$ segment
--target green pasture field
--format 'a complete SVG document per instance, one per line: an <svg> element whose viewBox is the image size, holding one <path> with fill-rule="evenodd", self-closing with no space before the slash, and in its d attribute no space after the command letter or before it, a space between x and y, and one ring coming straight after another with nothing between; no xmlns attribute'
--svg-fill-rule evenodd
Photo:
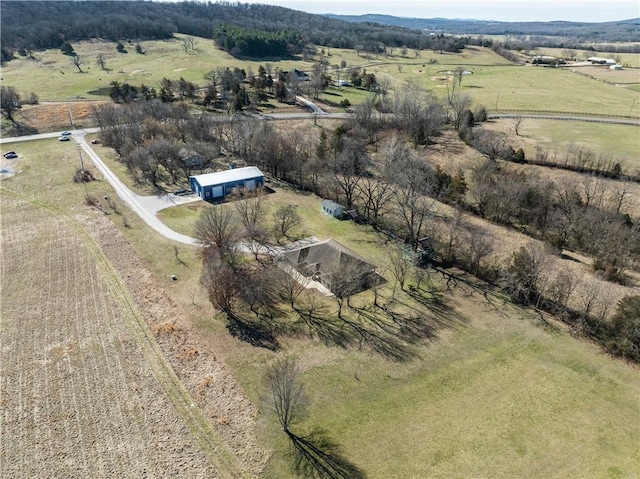
<svg viewBox="0 0 640 479"><path fill-rule="evenodd" d="M640 128L636 126L580 122L562 122L554 120L525 119L520 127L520 133L522 137L535 139L536 144L554 149L560 152L565 151L570 145L581 145L597 154L606 154L625 159L624 163L631 169L640 170ZM517 143L517 137L513 137L515 142ZM510 122L506 118L503 122Z"/></svg>
<svg viewBox="0 0 640 479"><path fill-rule="evenodd" d="M638 98L638 93L618 88L612 85L581 76L566 70L531 66L514 66L501 68L486 68L472 69L473 74L463 77L460 91L470 95L475 105L483 105L490 110L514 109L532 111L572 112L576 113L624 116L629 115L630 108ZM639 116L638 110L632 110L632 115Z"/></svg>
<svg viewBox="0 0 640 479"><path fill-rule="evenodd" d="M308 417L294 429L303 434L320 427L341 446L345 455L372 478L409 477L632 477L640 475L639 441L640 385L637 369L601 353L595 346L558 329L542 326L536 315L494 298L493 307L478 294L469 295L456 288L449 294L436 277L433 282L440 290L440 311L424 310L437 324L432 338L414 345L415 356L401 363L355 345L344 348L302 338L281 338L282 355L294 355L304 370L303 378L311 402ZM126 209L130 225L124 228L120 214L111 215L174 302L216 347L216 355L222 356L254 403L260 404L262 369L276 354L229 338L221 317L215 317L198 284L199 270L196 250L180 244L174 252L172 243L157 235ZM84 188L69 181L78 161L74 145L45 140L37 142L10 145L22 158L20 175L2 182L2 186L31 194L73 212L83 200ZM264 199L268 214L281 205L293 205L304 221L296 235L303 236L332 237L379 265L384 264L386 241L370 229L321 215L319 198L274 184L275 192ZM280 428L263 410L262 438L275 452L264 478L292 477L285 460L286 442ZM198 208L185 215L185 206L163 211L162 218L171 226L191 234ZM102 180L88 184L89 192L98 196L114 194L107 183ZM403 292L398 297L409 308L416 307ZM354 304L364 304L368 292L354 297ZM181 281L168 280L169 273L177 273ZM390 283L381 293L388 302ZM183 217L179 226L172 218Z"/></svg>
<svg viewBox="0 0 640 479"><path fill-rule="evenodd" d="M476 301L468 303L454 295L453 301L459 301L456 311L468 323L437 339L424 349L420 358L406 364L394 364L371 355L343 352L326 354L330 358L304 374L313 406L304 426L324 428L343 445L346 455L367 471L369 478L452 477L519 477L523 478L556 477L636 477L640 472L640 458L637 450L639 409L637 371L623 364L616 364L589 345L571 338L568 334L548 331L534 324L533 316L509 307L497 311ZM299 350L302 362L315 355L322 355L319 346L316 351Z"/></svg>
<svg viewBox="0 0 640 479"><path fill-rule="evenodd" d="M220 67L252 69L256 75L260 64L272 63L274 72L278 69L288 70L294 67L305 70L309 69L311 64L295 58L287 59L264 59L253 61L237 59L218 49L210 39L196 38L197 51L193 53L185 53L180 35L176 35L175 40L140 42L146 54L136 54L133 43L125 45L128 53L122 54L115 51L115 43L92 41L86 41L73 44L75 51L86 63L81 67L86 72L81 74L72 63L71 57L64 55L58 50L35 51L36 61L21 56L1 66L3 84L15 86L21 93L36 92L41 101L52 100L66 100L78 97L104 99L111 82L127 82L133 86L138 86L143 83L148 86L158 86L163 77L176 81L181 77L198 85L205 85L203 75L213 69ZM101 70L95 59L100 52L106 56L106 67L108 71ZM100 94L91 94L92 91L100 91Z"/></svg>
<svg viewBox="0 0 640 479"><path fill-rule="evenodd" d="M597 113L620 116L628 115L633 102L640 104L638 92L631 89L623 89L560 69L513 65L487 48L469 47L459 54L437 53L422 50L417 59L411 50L402 58L397 48L392 56L381 55L369 57L351 50L325 49L324 59L328 60L330 73L334 73L344 59L348 68L359 67L378 76L386 75L392 78L395 88L411 81L433 91L440 97L446 97L447 86L452 80L450 72L460 66L474 73L463 77L460 91L471 96L475 105L483 105L490 109L513 109L563 111L579 113ZM66 100L76 98L104 98L112 81L127 82L135 86L142 84L157 86L162 78L177 80L181 77L200 85L204 85L203 74L217 67L238 67L257 72L259 65L272 64L274 70L296 68L308 71L313 63L296 58L253 61L237 59L216 48L211 40L197 38L197 52L188 54L183 51L181 36L173 40L143 42L144 55L135 53L133 45L126 45L129 54L116 53L114 43L96 42L80 42L73 46L84 62L85 73L79 73L69 57L54 49L35 53L37 61L20 57L3 65L0 70L5 85L16 86L21 93L37 92L41 100ZM320 98L329 101L329 110L340 111L338 105L341 98L348 98L353 105L360 102L369 94L363 91L345 88L330 90ZM98 53L105 54L107 71L102 70L94 63ZM632 115L636 116L640 113L632 108ZM316 60L322 55L319 47Z"/></svg>
<svg viewBox="0 0 640 479"><path fill-rule="evenodd" d="M640 116L640 99L637 92L620 88L562 69L514 65L487 48L470 47L461 54L437 54L422 52L423 58L376 62L367 67L367 71L379 75L387 75L393 78L395 87L400 87L407 82L416 84L434 92L438 97L446 98L447 88L452 81L451 73L459 66L473 73L463 77L458 91L470 95L475 106L482 105L491 110L516 109L535 111L541 110L622 116L628 116L631 107L631 116ZM432 59L437 63L430 63Z"/></svg>

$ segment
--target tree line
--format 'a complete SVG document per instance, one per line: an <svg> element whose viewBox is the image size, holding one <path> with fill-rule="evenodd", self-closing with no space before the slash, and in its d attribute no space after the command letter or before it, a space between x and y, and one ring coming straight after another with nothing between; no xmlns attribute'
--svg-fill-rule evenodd
<svg viewBox="0 0 640 479"><path fill-rule="evenodd" d="M281 50L281 42L286 41L288 49L301 43L322 45L337 48L353 48L357 45L362 45L369 50L379 50L380 46L424 49L436 44L445 51L458 51L468 40L442 35L433 37L418 30L370 24L352 24L326 17L274 6L256 4L187 2L152 2L148 1L126 2L90 1L30 2L17 1L4 3L0 26L0 39L3 50L3 61L11 58L12 52L61 47L61 43L97 38L113 41L167 39L178 33L212 39L217 38L223 25L232 26L233 34L229 39L229 49L249 49L243 54L255 56L265 56ZM236 37L240 46L231 41Z"/></svg>
<svg viewBox="0 0 640 479"><path fill-rule="evenodd" d="M424 30L432 32L447 32L458 35L490 35L513 36L527 36L546 39L557 43L571 41L578 41L589 45L595 42L632 42L636 41L640 32L640 22L639 18L607 22L585 22L565 21L537 22L509 22L474 20L446 19L422 19L369 14L364 16L330 15L331 17L357 23L364 22L375 22L381 24Z"/></svg>
<svg viewBox="0 0 640 479"><path fill-rule="evenodd" d="M213 36L215 42L218 47L234 56L263 57L283 57L289 54L295 54L300 52L303 47L303 41L300 33L290 30L268 31L252 29L233 25L221 25L215 29Z"/></svg>

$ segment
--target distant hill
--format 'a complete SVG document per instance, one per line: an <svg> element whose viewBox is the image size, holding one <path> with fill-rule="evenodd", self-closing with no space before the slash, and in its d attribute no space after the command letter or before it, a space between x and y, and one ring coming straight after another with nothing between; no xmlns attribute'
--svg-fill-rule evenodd
<svg viewBox="0 0 640 479"><path fill-rule="evenodd" d="M365 24L348 24L344 21L276 6L225 2L211 3L189 1L181 2L121 1L23 1L3 0L1 4L0 35L3 50L18 51L25 49L59 48L63 41L72 42L94 38L112 41L166 39L177 33L214 39L214 31L223 25L232 25L255 31L271 32L294 31L300 34L302 42L338 48L352 48L356 45L361 45L365 51L405 45L410 48L424 47L421 32L402 27Z"/></svg>
<svg viewBox="0 0 640 479"><path fill-rule="evenodd" d="M610 42L621 41L628 42L632 41L637 42L640 37L640 18L611 22L594 23L561 21L543 22L508 22L462 19L452 19L436 18L428 19L399 17L387 15L369 14L355 16L351 15L326 14L327 17L355 23L366 23L409 28L458 35L537 35L570 37L583 41L603 41Z"/></svg>

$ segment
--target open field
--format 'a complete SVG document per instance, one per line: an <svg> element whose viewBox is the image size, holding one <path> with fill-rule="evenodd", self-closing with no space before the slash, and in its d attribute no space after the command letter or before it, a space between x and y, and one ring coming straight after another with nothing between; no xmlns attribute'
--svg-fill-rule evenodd
<svg viewBox="0 0 640 479"><path fill-rule="evenodd" d="M505 307L494 309L476 298L470 300L454 293L448 300L456 305L456 313L469 320L467 324L433 342L415 362L399 365L353 354L325 355L320 347L301 352L302 362L316 363L305 375L314 406L310 416L323 419L308 420L307 427L324 427L344 444L345 452L369 472L369 478L415 477L633 477L640 473L640 458L634 445L638 440L637 424L640 417L637 401L630 399L639 395L636 370L620 364L615 365L587 344L578 342L563 332L546 331L537 326L531 315Z"/></svg>
<svg viewBox="0 0 640 479"><path fill-rule="evenodd" d="M640 103L637 91L617 87L561 69L514 65L486 48L470 47L459 54L441 54L423 50L416 59L411 50L405 58L395 52L394 56L368 57L350 50L325 49L325 58L329 63L330 74L344 59L348 68L360 67L373 74L393 78L396 87L407 81L414 82L444 97L450 76L447 72L461 66L474 73L464 77L460 90L471 95L475 105L484 105L490 109L514 109L564 111L639 117ZM37 60L19 58L3 65L0 70L5 85L16 85L21 93L37 92L41 100L66 100L78 97L104 99L111 81L128 82L135 86L142 84L157 86L163 77L175 80L182 77L197 84L204 84L203 75L208 71L219 66L257 71L260 64L271 63L273 70L295 68L308 71L313 63L297 59L252 61L237 59L217 49L211 40L197 39L198 52L186 54L182 47L180 36L171 41L144 42L145 55L136 54L131 44L127 54L116 53L113 43L95 42L81 42L73 46L78 54L86 60L85 73L79 73L71 63L70 58L55 50L36 52ZM357 105L368 93L347 88L342 91L335 89L322 97L332 102L334 111L340 111L337 105L343 96ZM106 54L108 71L101 70L95 63L97 53ZM269 109L278 109L284 105L272 102ZM633 72L617 72L629 76Z"/></svg>
<svg viewBox="0 0 640 479"><path fill-rule="evenodd" d="M187 473L192 477L209 477L216 472L173 406L156 378L146 345L139 344L128 323L133 312L123 304L118 277L96 258L93 247L68 219L3 191L2 206L2 354L2 441L0 468L2 477L24 478L49 476L70 477L140 477L148 473L159 478Z"/></svg>
<svg viewBox="0 0 640 479"><path fill-rule="evenodd" d="M278 69L288 70L294 67L305 70L310 68L311 63L299 61L296 57L289 60L267 59L257 61L239 60L216 48L212 40L201 38L197 39L197 52L185 54L181 38L179 34L175 40L142 42L145 55L136 53L133 45L125 45L129 53L123 54L116 52L114 43L93 41L78 42L74 44L75 51L85 62L82 73L72 64L71 57L63 55L59 50L49 50L34 53L38 60L32 60L22 57L2 65L0 71L5 85L14 85L22 93L37 92L41 101L58 100L62 101L79 97L105 99L105 93L97 95L90 93L101 90L107 92L111 81L127 82L133 86L145 85L158 86L162 78L177 80L182 77L197 84L204 84L203 75L214 68L221 67L252 69L257 74L259 64L272 63L274 72ZM100 52L106 56L106 72L96 65L96 57Z"/></svg>
<svg viewBox="0 0 640 479"><path fill-rule="evenodd" d="M535 147L539 146L557 151L560 156L570 147L581 146L597 154L609 155L621 159L630 171L640 172L640 127L636 126L584 122L537 119L523 119L519 129L520 136L515 135L513 119L490 120L485 126L509 133L513 144L514 148L523 147L528 158L534 155Z"/></svg>
<svg viewBox="0 0 640 479"><path fill-rule="evenodd" d="M1 476L27 478L54 475L62 477L144 477L175 477L184 473L191 477L223 477L252 476L263 467L265 456L252 440L251 407L221 364L194 347L188 327L181 326L180 315L164 297L111 219L83 205L84 187L70 182L78 161L74 147L52 140L11 145L20 155L15 177L2 180L2 274L1 335L2 427ZM101 181L88 184L89 193L98 197L114 194L109 185ZM133 216L127 222L132 238L152 237ZM116 199L118 215L103 202L103 206L121 226L126 212ZM179 378L173 369L184 375L184 367L198 358L198 366L189 368L189 379ZM182 258L187 260L189 252L182 250ZM160 240L155 253L164 249Z"/></svg>
<svg viewBox="0 0 640 479"><path fill-rule="evenodd" d="M640 86L640 68L626 68L622 70L612 70L607 66L587 66L583 67L566 67L575 73L590 76L609 83L618 87L627 88L637 87Z"/></svg>

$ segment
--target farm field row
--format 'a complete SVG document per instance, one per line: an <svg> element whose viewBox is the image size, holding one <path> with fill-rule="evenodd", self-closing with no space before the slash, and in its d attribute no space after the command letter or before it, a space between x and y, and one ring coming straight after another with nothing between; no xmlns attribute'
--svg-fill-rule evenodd
<svg viewBox="0 0 640 479"><path fill-rule="evenodd" d="M162 478L187 473L191 477L210 477L215 471L175 409L156 378L143 349L128 326L127 315L133 314L121 304L115 278L105 271L86 242L66 218L5 192L3 196L2 235L2 328L3 348L1 352L3 404L1 417L3 438L0 454L0 476L19 478L52 476L67 477L140 477L147 474Z"/></svg>

